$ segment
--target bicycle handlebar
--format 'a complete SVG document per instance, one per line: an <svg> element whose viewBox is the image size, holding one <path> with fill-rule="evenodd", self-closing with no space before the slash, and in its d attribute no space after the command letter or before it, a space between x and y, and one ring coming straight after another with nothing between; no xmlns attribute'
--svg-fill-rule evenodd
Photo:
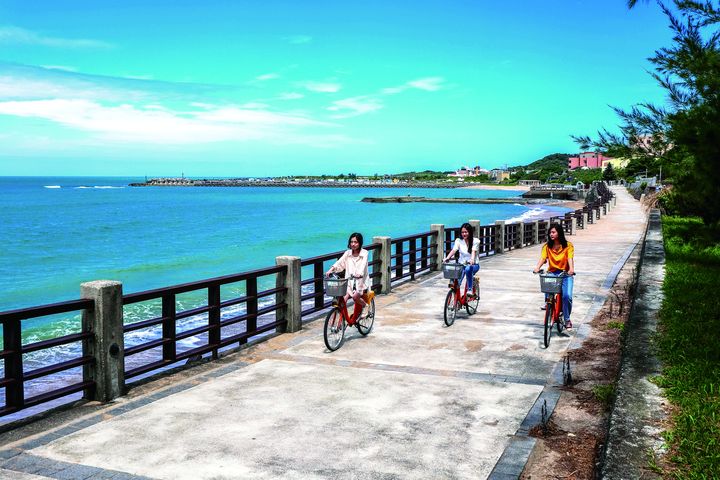
<svg viewBox="0 0 720 480"><path fill-rule="evenodd" d="M543 269L541 269L537 272L533 271L533 274L545 274L545 270ZM564 271L559 275L557 276L562 277L567 277L571 275L566 274L568 273ZM575 273L574 272L572 276L574 276L577 274Z"/></svg>

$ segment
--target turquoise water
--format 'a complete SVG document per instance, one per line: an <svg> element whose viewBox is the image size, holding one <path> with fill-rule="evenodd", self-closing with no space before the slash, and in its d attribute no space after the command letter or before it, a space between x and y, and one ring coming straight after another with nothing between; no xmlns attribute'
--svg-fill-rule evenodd
<svg viewBox="0 0 720 480"><path fill-rule="evenodd" d="M98 279L122 280L125 293L155 288L274 265L275 255L312 256L343 249L349 232L361 231L369 244L373 235L401 236L428 230L433 222L456 226L471 218L480 219L483 224L527 214L530 210L521 205L377 204L359 202L365 196L422 195L436 197L462 196L483 198L516 196L519 192L445 189L315 188L251 188L127 187L128 183L142 178L80 178L2 177L0 186L0 311L78 298L80 283Z"/></svg>
<svg viewBox="0 0 720 480"><path fill-rule="evenodd" d="M128 187L143 178L80 178L2 177L0 185L0 311L78 299L81 282L102 279L121 280L125 294L273 266L277 255L293 255L306 258L344 249L350 232L361 231L369 244L376 235L396 237L428 231L434 222L456 227L469 219L480 219L484 225L502 219L545 217L569 210L561 207L527 207L515 204L479 205L410 203L400 204L361 203L365 196L492 197L517 197L518 191L391 188L254 188ZM80 331L80 315L72 313L23 321L23 344ZM78 342L24 355L25 371L80 356L81 346ZM83 378L80 367L24 384L27 396L51 390ZM124 311L126 324L160 315L159 301L127 306ZM128 333L125 338L126 348L161 336L159 326ZM205 292L199 291L177 296L178 312L205 303ZM127 368L147 363L159 355L158 350L127 358ZM208 322L204 315L178 321L178 332ZM207 340L199 336L178 342L178 352L202 344ZM242 284L223 290L223 299L242 296ZM0 406L4 405L4 389L0 389ZM239 314L231 309L222 316ZM0 364L0 377L4 376L4 366Z"/></svg>

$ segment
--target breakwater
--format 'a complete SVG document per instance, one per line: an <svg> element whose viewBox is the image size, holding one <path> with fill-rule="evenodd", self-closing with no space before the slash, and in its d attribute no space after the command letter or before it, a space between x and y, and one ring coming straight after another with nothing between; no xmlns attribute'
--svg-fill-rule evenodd
<svg viewBox="0 0 720 480"><path fill-rule="evenodd" d="M520 197L494 198L477 198L467 197L445 198L434 198L418 196L411 196L374 197L365 197L360 201L368 203L440 203L463 204L544 204L551 203L546 199L528 199Z"/></svg>
<svg viewBox="0 0 720 480"><path fill-rule="evenodd" d="M389 182L337 181L329 180L307 181L277 180L219 179L159 178L154 178L143 182L129 183L133 187L161 187L165 186L172 187L291 187L351 188L420 188L453 189L481 184L469 183L460 184L444 182L411 182L405 181Z"/></svg>

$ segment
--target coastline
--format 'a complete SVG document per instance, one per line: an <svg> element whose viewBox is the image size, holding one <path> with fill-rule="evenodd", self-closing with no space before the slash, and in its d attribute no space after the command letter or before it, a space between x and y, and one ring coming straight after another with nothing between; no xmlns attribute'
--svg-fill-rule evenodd
<svg viewBox="0 0 720 480"><path fill-rule="evenodd" d="M530 190L530 186L520 185L502 185L480 184L472 184L474 185L460 186L456 188L461 189L466 189L489 190L508 190L521 191L525 192Z"/></svg>

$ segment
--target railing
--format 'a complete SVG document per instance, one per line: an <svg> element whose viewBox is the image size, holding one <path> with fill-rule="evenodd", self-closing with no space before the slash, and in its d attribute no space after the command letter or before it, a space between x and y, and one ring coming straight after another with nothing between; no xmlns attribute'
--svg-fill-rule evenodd
<svg viewBox="0 0 720 480"><path fill-rule="evenodd" d="M0 410L0 416L6 415L82 391L90 395L95 387L95 382L87 379L82 373L69 377L81 377L81 381L65 384L66 382L46 382L51 385L55 383L61 383L29 398L25 398L25 389L31 382L62 372L94 364L96 359L88 354L87 342L92 340L93 334L78 321L78 332L46 340L22 344L22 322L32 319L54 315L94 309L93 300L75 300L70 301L4 312L0 313L3 344L0 356L4 365L4 374L0 382L0 388L5 388L5 404ZM40 366L39 354L50 349L74 344L78 356L53 364ZM26 370L25 359L35 366L30 370Z"/></svg>
<svg viewBox="0 0 720 480"><path fill-rule="evenodd" d="M150 309L160 307L161 315L124 325L125 345L124 355L126 360L125 378L129 379L156 370L166 368L175 363L211 352L213 358L217 358L219 350L230 345L246 343L250 338L284 325L286 321L283 317L258 324L258 319L278 311L288 305L284 302L277 303L274 296L287 293L287 287L281 286L258 291L259 279L287 272L287 266L283 265L248 272L131 294L123 296L123 305L126 310L129 305L151 302ZM178 295L204 290L207 300L206 304L177 312ZM160 338L134 344L128 334L161 327ZM244 283L242 290L238 284L230 291L243 293L244 295L223 300L221 286ZM127 358L144 353L139 360L127 362ZM274 298L261 306L260 300ZM201 341L201 346L191 346Z"/></svg>
<svg viewBox="0 0 720 480"><path fill-rule="evenodd" d="M505 224L504 226L505 230L504 235L504 248L506 251L515 249L521 245L520 231L518 223L512 223L510 224Z"/></svg>
<svg viewBox="0 0 720 480"><path fill-rule="evenodd" d="M523 234L522 245L523 247L528 246L534 244L534 234L535 222L525 222L523 225Z"/></svg>
<svg viewBox="0 0 720 480"><path fill-rule="evenodd" d="M449 226L445 228L444 253L445 257L452 249L456 238L461 238L461 227L450 228Z"/></svg>
<svg viewBox="0 0 720 480"><path fill-rule="evenodd" d="M477 235L480 241L480 248L478 252L479 256L488 256L495 253L496 245L496 233L497 225L481 225L478 230Z"/></svg>
<svg viewBox="0 0 720 480"><path fill-rule="evenodd" d="M579 229L583 229L585 228L583 211L582 209L577 209L573 214L576 220L576 227Z"/></svg>
<svg viewBox="0 0 720 480"><path fill-rule="evenodd" d="M299 311L293 311L293 324L328 307L332 301L324 295L322 282L326 263L341 257L343 250L311 258L292 260L299 273L291 285L287 279L291 272L287 264L122 296L122 312L118 311L118 320L124 314L127 324L122 326L124 340L120 370L124 372L125 379L133 379L168 368L180 362L208 354L217 359L220 351L260 339L273 330L282 330L289 324L290 299L299 300ZM91 372L101 366L93 355L96 339L87 318L96 316L94 300L83 299L11 311L0 312L3 342L0 352L3 367L0 382L0 402L0 417L83 391L86 398L93 398L101 387L93 379ZM437 230L388 240L365 247L372 256L369 264L372 289L380 291L384 275L389 275L389 285L437 268L436 249L440 248L446 254L451 250L455 239L460 236L460 227L441 227L445 234L440 238ZM496 238L503 238L504 249L509 250L533 244L537 233L539 243L546 242L548 221L524 222L520 235L520 224L506 224L501 232L498 224L482 225L477 228L482 257L497 252ZM55 338L23 344L24 320L76 312L77 332ZM588 213L587 224L595 223L613 196L608 196L562 217L552 217L551 222L561 222L568 234L574 234L571 223L575 220L577 228L587 228L583 215ZM70 348L71 353L61 361L47 365L41 363L38 356L56 347ZM47 388L26 398L26 391L33 388L39 379ZM49 381L48 376L64 373L62 381ZM67 375L74 368L78 372Z"/></svg>
<svg viewBox="0 0 720 480"><path fill-rule="evenodd" d="M323 284L324 273L327 271L326 262L335 261L340 258L345 251L344 250L324 255L308 258L301 261L302 277L310 269L306 267L312 266L312 277L301 279L301 302L303 306L301 312L302 317L307 316L329 307L332 302L332 298L325 296ZM380 281L381 273L380 269L381 259L373 259L368 262L369 274L371 281L371 288L376 291L380 291ZM380 246L378 243L363 247L371 254L371 259Z"/></svg>
<svg viewBox="0 0 720 480"><path fill-rule="evenodd" d="M416 234L391 240L391 263L390 267L391 273L391 282L395 282L408 277L414 280L416 274L434 269L436 263L432 253L437 245L437 233L433 231ZM418 241L421 243L418 247Z"/></svg>

